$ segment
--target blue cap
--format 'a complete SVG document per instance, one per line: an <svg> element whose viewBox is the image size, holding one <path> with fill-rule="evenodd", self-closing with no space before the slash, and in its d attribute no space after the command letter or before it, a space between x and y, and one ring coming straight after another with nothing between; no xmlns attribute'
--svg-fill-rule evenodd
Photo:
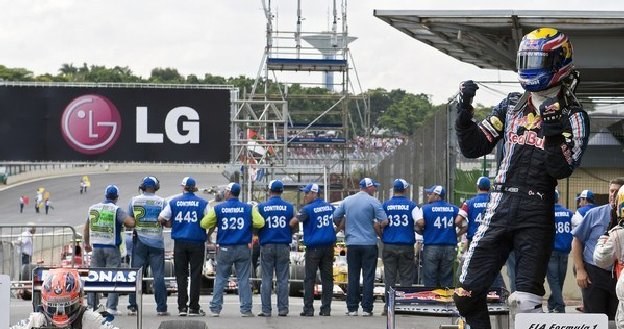
<svg viewBox="0 0 624 329"><path fill-rule="evenodd" d="M491 185L490 181L488 177L482 176L477 181L477 186L479 190L489 190Z"/></svg>
<svg viewBox="0 0 624 329"><path fill-rule="evenodd" d="M156 188L157 184L157 180L156 178L151 176L148 176L144 178L142 184L144 188Z"/></svg>
<svg viewBox="0 0 624 329"><path fill-rule="evenodd" d="M442 186L438 185L434 185L429 188L424 190L428 193L433 193L437 194L442 198L444 198L445 194L445 190Z"/></svg>
<svg viewBox="0 0 624 329"><path fill-rule="evenodd" d="M229 183L225 189L226 191L230 191L234 196L238 196L239 195L241 190L241 186L237 183L236 183L232 182L234 183Z"/></svg>
<svg viewBox="0 0 624 329"><path fill-rule="evenodd" d="M320 191L318 184L312 183L308 184L304 187L299 189L302 191L306 193L312 192L317 193L319 193L319 189Z"/></svg>
<svg viewBox="0 0 624 329"><path fill-rule="evenodd" d="M284 185L282 181L280 180L273 180L269 182L268 187L270 191L277 192L283 192L284 188Z"/></svg>
<svg viewBox="0 0 624 329"><path fill-rule="evenodd" d="M375 181L370 178L365 178L361 180L359 184L361 188L367 188L372 186L377 187L381 184Z"/></svg>
<svg viewBox="0 0 624 329"><path fill-rule="evenodd" d="M115 185L108 185L105 190L105 195L106 199L112 200L118 198L119 194L119 188Z"/></svg>
<svg viewBox="0 0 624 329"><path fill-rule="evenodd" d="M579 200L581 198L585 198L593 202L594 198L594 195L592 191L590 190L583 190L576 198L576 200Z"/></svg>
<svg viewBox="0 0 624 329"><path fill-rule="evenodd" d="M191 177L186 177L182 180L181 185L181 186L190 187L195 187L196 185L196 181Z"/></svg>
<svg viewBox="0 0 624 329"><path fill-rule="evenodd" d="M409 184L406 180L402 179L395 179L393 186L394 191L401 192L405 191L410 185Z"/></svg>

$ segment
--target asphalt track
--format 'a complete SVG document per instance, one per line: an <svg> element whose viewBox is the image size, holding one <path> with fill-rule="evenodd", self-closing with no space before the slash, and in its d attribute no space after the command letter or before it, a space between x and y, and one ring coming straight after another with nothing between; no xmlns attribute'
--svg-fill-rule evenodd
<svg viewBox="0 0 624 329"><path fill-rule="evenodd" d="M185 173L161 172L157 173L141 172L133 172L131 173L119 173L93 174L89 175L91 186L86 193L80 194L80 179L82 175L58 177L24 182L14 185L0 191L0 224L16 225L25 224L29 222L46 225L69 225L77 227L83 225L86 219L89 206L103 200L105 187L110 184L116 184L120 189L120 197L117 205L126 207L132 196L138 194L138 187L143 177L153 175L159 179L161 187L157 194L164 196L174 195L181 192L180 183L185 176L191 176L196 179L198 188L229 183L220 173ZM53 207L47 216L43 210L40 214L35 213L34 203L36 192L39 187L44 187L50 194L50 200ZM30 199L30 204L26 206L23 213L19 214L19 195L27 195ZM197 193L210 200L213 196L199 192Z"/></svg>
<svg viewBox="0 0 624 329"><path fill-rule="evenodd" d="M238 295L224 295L224 306L219 318L206 317L182 318L175 312L166 317L156 316L155 305L152 295L144 295L144 304L143 328L155 329L159 327L161 321L187 319L192 320L205 321L210 329L235 329L242 328L265 329L303 329L336 328L380 329L385 327L385 318L378 315L383 304L376 302L375 309L376 315L372 317L349 317L345 315L345 301L334 301L332 305L332 316L328 317L315 316L311 317L300 317L298 313L302 311L302 298L290 298L290 314L286 317L279 317L275 314L269 318L262 317L242 318L239 311ZM11 323L15 323L15 320L26 317L31 308L30 302L13 299L11 307ZM404 318L405 325L399 328L438 328L441 319L428 323L423 323L422 318ZM113 323L121 329L129 329L136 328L136 316L130 316L123 314L115 318ZM260 295L253 295L253 313L260 312ZM201 295L200 304L204 310L208 310L208 304L212 296ZM176 295L172 295L168 299L169 311L176 311ZM127 296L120 296L119 309L125 310L127 303ZM315 301L315 306L318 310L321 301ZM275 295L272 299L275 303Z"/></svg>

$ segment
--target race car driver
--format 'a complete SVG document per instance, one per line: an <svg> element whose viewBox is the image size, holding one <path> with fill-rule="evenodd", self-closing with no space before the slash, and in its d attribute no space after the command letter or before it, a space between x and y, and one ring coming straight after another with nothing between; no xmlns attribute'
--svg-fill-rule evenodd
<svg viewBox="0 0 624 329"><path fill-rule="evenodd" d="M572 46L567 36L556 29L540 28L524 36L518 48L517 65L519 81L526 93L520 97L518 93L508 95L482 122L473 122L473 108L471 103L478 87L473 81L465 81L460 85L456 129L461 153L468 158L476 158L490 153L501 139L502 154L485 217L470 246L454 296L455 303L470 328L491 328L485 296L487 291L512 249L516 255L516 291L508 298L512 319L517 312L542 312L542 297L545 293L543 285L554 237L554 192L558 179L569 177L580 162L587 144L589 129L589 118L573 93L578 83L578 75L573 69Z"/></svg>
<svg viewBox="0 0 624 329"><path fill-rule="evenodd" d="M49 270L47 277L42 284L41 299L41 312L32 312L27 320L23 320L18 324L11 327L10 329L27 329L45 327L80 329L117 329L100 314L89 309L83 304L84 295L83 284L76 269L68 268L59 268Z"/></svg>

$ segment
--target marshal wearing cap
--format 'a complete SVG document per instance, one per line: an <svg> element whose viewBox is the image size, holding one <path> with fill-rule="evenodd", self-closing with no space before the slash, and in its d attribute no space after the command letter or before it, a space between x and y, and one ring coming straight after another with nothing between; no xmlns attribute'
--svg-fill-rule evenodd
<svg viewBox="0 0 624 329"><path fill-rule="evenodd" d="M445 190L442 186L438 185L434 185L427 189L425 189L426 193L434 193L438 195L442 198L446 197L445 196Z"/></svg>

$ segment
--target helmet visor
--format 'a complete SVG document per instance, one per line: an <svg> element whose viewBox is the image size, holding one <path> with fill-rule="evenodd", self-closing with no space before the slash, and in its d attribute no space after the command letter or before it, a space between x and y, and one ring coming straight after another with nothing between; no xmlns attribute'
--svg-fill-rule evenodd
<svg viewBox="0 0 624 329"><path fill-rule="evenodd" d="M517 57L517 70L545 69L552 69L555 57L553 53L541 52L529 51L531 52L518 52Z"/></svg>
<svg viewBox="0 0 624 329"><path fill-rule="evenodd" d="M82 303L76 302L66 302L64 303L52 303L44 304L44 311L48 318L53 321L58 322L63 322L71 318L79 312Z"/></svg>

